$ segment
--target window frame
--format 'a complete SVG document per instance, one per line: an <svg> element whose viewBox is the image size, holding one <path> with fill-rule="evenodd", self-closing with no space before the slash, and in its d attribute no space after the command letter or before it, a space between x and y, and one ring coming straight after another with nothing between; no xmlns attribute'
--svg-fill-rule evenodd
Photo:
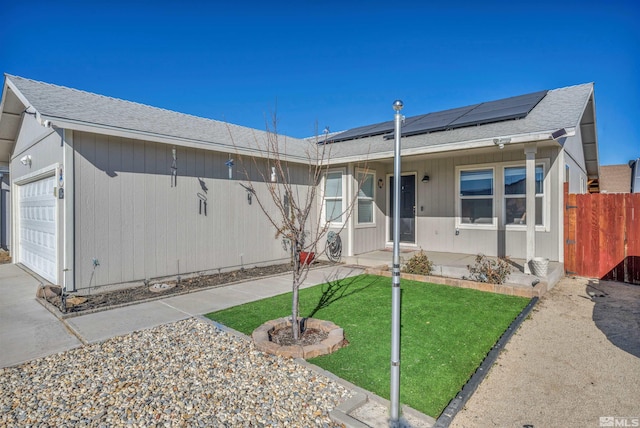
<svg viewBox="0 0 640 428"><path fill-rule="evenodd" d="M335 226L340 227L344 226L345 222L345 209L344 204L346 192L346 168L334 168L324 171L322 183L322 216L323 222L331 227ZM341 173L341 197L327 197L326 193L327 175L337 173ZM327 221L326 217L327 213L327 201L330 200L335 201L340 200L341 202L342 209L340 213L340 221L330 220L332 221Z"/></svg>
<svg viewBox="0 0 640 428"><path fill-rule="evenodd" d="M355 227L359 228L376 227L376 211L375 207L376 191L376 176L375 171L361 168L356 168L355 173L355 180L357 193L355 215ZM360 200L370 201L372 205L371 211L372 215L372 218L370 222L360 222L359 220ZM360 197L360 182L359 180L361 175L367 176L371 176L372 190L372 197ZM361 182L364 183L366 179Z"/></svg>
<svg viewBox="0 0 640 428"><path fill-rule="evenodd" d="M498 224L497 220L498 218L496 206L496 200L498 196L496 193L496 167L491 164L481 164L479 165L467 165L457 166L455 170L456 205L456 228L460 229L489 230L493 230L497 229ZM484 170L490 170L492 175L492 195L461 196L461 180L462 172L481 171ZM487 199L491 198L492 214L492 219L491 223L462 223L462 200Z"/></svg>
<svg viewBox="0 0 640 428"><path fill-rule="evenodd" d="M550 171L550 164L549 159L544 158L536 159L536 168L541 166L543 170L542 189L542 193L536 193L536 199L540 198L542 201L542 225L536 224L535 227L536 232L550 232L550 196L551 192ZM526 172L526 163L523 161L508 162L501 165L502 173L502 181L501 196L503 200L502 209L503 222L505 230L514 231L526 231L526 224L507 224L506 219L506 205L507 195L504 194L504 188L505 184L504 177L504 172L505 168L524 167ZM526 192L524 196L526 199Z"/></svg>
<svg viewBox="0 0 640 428"><path fill-rule="evenodd" d="M502 177L503 219L505 226L505 228L510 229L526 228L526 223L509 223L507 217L507 199L520 199L524 198L526 202L526 181L525 184L525 193L521 194L507 194L505 190L506 186L506 170L510 168L525 168L525 181L526 179L526 165L521 164L505 165L502 166ZM541 200L541 216L542 224L535 224L536 229L543 228L545 225L546 214L545 213L545 187L546 189L545 176L546 169L543 162L537 162L535 166L536 169L540 167L542 168L542 179L541 183L542 189L542 193L536 193L535 198Z"/></svg>

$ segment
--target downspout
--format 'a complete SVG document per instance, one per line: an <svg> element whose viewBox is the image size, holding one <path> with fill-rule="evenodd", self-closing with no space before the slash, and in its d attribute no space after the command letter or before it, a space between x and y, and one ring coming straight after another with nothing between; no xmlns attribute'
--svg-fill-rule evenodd
<svg viewBox="0 0 640 428"><path fill-rule="evenodd" d="M73 292L77 291L75 281L76 277L75 262L75 184L74 176L75 174L74 161L73 131L62 128L63 162L63 172L59 178L58 186L65 189L63 195L64 216L63 223L63 287L66 292Z"/></svg>

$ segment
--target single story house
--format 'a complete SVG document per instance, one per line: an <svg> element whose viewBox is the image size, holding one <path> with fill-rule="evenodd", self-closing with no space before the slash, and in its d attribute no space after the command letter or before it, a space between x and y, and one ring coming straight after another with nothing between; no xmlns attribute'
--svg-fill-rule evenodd
<svg viewBox="0 0 640 428"><path fill-rule="evenodd" d="M6 74L0 107L0 168L8 168L11 200L10 243L14 263L21 263L51 283L63 285L70 291L86 292L97 287L119 286L154 278L283 262L289 260L289 252L243 186L237 158L243 156L265 161L257 145L269 137L267 132L188 115ZM598 177L598 157L593 84L588 83L406 118L402 130L401 245L435 251L509 256L528 260L535 255L563 262L563 183L574 193L587 192L587 181ZM342 237L344 257L390 247L393 164L393 121L328 135L322 143L332 145L328 168L318 195L317 210ZM294 183L303 193L307 188L308 149L317 145L317 140L281 136L280 148ZM356 202L353 216L335 215L353 198ZM262 178L248 165L254 181ZM259 196L266 196L266 187L258 187Z"/></svg>

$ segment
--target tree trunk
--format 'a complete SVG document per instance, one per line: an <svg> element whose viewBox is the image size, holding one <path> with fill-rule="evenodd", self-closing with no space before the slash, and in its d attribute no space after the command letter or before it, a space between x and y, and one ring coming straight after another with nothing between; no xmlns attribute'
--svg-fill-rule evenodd
<svg viewBox="0 0 640 428"><path fill-rule="evenodd" d="M299 244L295 241L294 252L293 277L292 286L292 334L295 341L299 340L300 332L300 327L298 321L299 295L300 277L300 271L302 267L300 263L300 255L301 249Z"/></svg>
<svg viewBox="0 0 640 428"><path fill-rule="evenodd" d="M297 283L297 279L294 279L293 283L292 314L292 334L295 341L299 340L300 330L300 326L298 322L298 311L299 289L299 284Z"/></svg>

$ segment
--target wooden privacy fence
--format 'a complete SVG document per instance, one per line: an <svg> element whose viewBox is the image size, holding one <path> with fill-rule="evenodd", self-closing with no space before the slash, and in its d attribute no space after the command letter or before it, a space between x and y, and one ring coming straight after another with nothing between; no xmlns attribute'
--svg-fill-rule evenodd
<svg viewBox="0 0 640 428"><path fill-rule="evenodd" d="M565 183L565 212L564 221L565 255L565 269L567 274L640 284L640 194L568 194Z"/></svg>

